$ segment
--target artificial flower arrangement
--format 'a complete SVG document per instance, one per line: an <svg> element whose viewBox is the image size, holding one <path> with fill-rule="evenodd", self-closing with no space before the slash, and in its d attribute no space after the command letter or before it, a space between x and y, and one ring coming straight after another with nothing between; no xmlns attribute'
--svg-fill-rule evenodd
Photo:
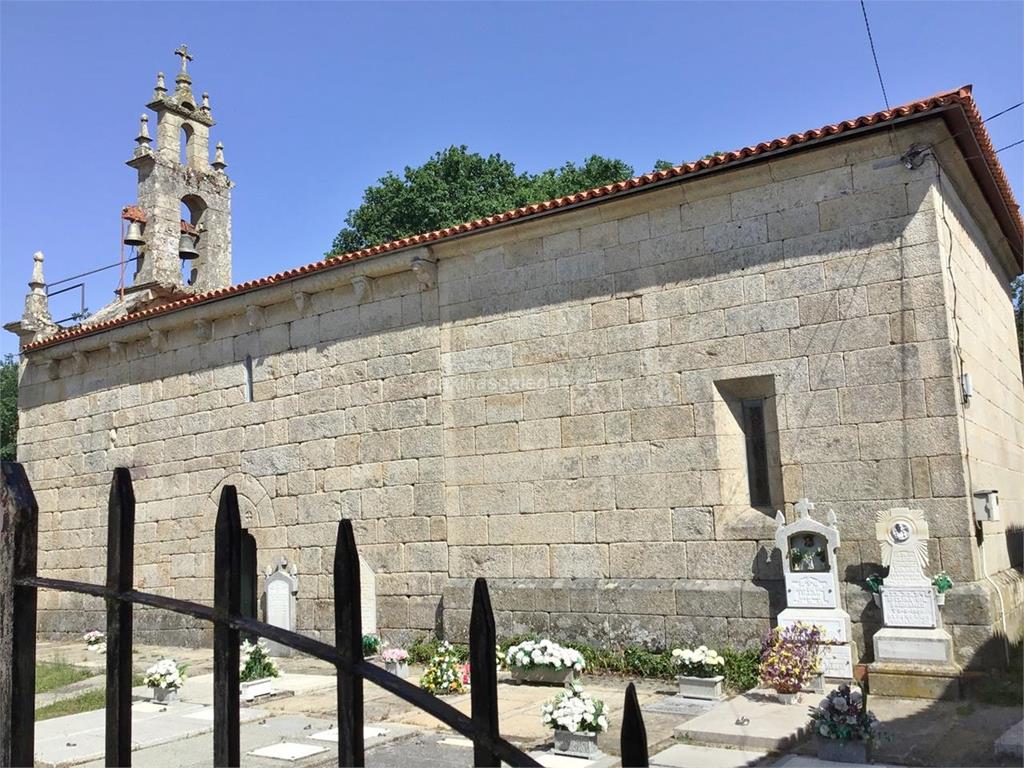
<svg viewBox="0 0 1024 768"><path fill-rule="evenodd" d="M825 738L844 741L855 740L869 741L875 738L880 723L873 713L866 709L866 698L860 690L853 689L848 685L842 685L827 695L818 706L810 708L810 717L815 721L817 734Z"/></svg>
<svg viewBox="0 0 1024 768"><path fill-rule="evenodd" d="M438 646L437 650L420 679L420 686L429 692L436 694L453 694L463 692L468 681L468 665L463 664L456 654L451 644L443 640Z"/></svg>
<svg viewBox="0 0 1024 768"><path fill-rule="evenodd" d="M398 647L386 647L381 653L381 658L387 671L404 679L408 676L408 661L409 655L407 651Z"/></svg>
<svg viewBox="0 0 1024 768"><path fill-rule="evenodd" d="M823 642L822 631L819 627L799 622L786 627L775 627L767 633L762 644L759 671L761 682L783 696L794 697L818 670L820 662L820 648Z"/></svg>
<svg viewBox="0 0 1024 768"><path fill-rule="evenodd" d="M148 668L142 683L151 688L161 690L177 690L183 685L185 678L185 665L180 665L173 659L165 658Z"/></svg>
<svg viewBox="0 0 1024 768"><path fill-rule="evenodd" d="M932 583L938 595L941 595L953 588L954 583L946 571L941 571L933 578Z"/></svg>
<svg viewBox="0 0 1024 768"><path fill-rule="evenodd" d="M401 648L395 647L390 647L383 650L381 654L382 661L386 663L397 663L407 661L409 656L407 651Z"/></svg>
<svg viewBox="0 0 1024 768"><path fill-rule="evenodd" d="M368 634L362 637L363 658L375 656L381 650L381 641L376 635Z"/></svg>
<svg viewBox="0 0 1024 768"><path fill-rule="evenodd" d="M266 645L262 639L255 643L244 641L241 646L242 666L238 680L243 683L270 678L277 678L280 674L280 670L274 660L269 656Z"/></svg>
<svg viewBox="0 0 1024 768"><path fill-rule="evenodd" d="M870 761L871 746L878 736L879 722L873 713L867 710L867 701L862 692L847 685L842 685L827 695L817 706L810 709L810 716L813 721L818 740L818 757L823 760L865 763Z"/></svg>
<svg viewBox="0 0 1024 768"><path fill-rule="evenodd" d="M556 695L552 700L542 705L541 712L542 724L551 728L576 733L580 732L598 734L608 730L609 724L603 702L593 698L585 692L582 685L574 682L565 690Z"/></svg>
<svg viewBox="0 0 1024 768"><path fill-rule="evenodd" d="M586 665L582 654L574 649L564 647L548 639L543 639L538 641L528 640L510 647L505 654L505 662L508 667L514 669L528 669L536 667L549 667L555 670L570 670L574 673L579 673L583 671Z"/></svg>
<svg viewBox="0 0 1024 768"><path fill-rule="evenodd" d="M725 659L715 650L703 645L695 649L673 649L671 653L673 663L678 667L680 674L689 677L710 678L722 675L725 663Z"/></svg>
<svg viewBox="0 0 1024 768"><path fill-rule="evenodd" d="M103 632L94 629L86 632L83 638L86 643L87 650L98 652L105 649L105 635Z"/></svg>

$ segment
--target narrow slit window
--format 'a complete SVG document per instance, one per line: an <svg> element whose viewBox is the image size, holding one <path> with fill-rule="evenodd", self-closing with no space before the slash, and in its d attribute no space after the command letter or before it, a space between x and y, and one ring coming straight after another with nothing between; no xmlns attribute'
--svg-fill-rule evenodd
<svg viewBox="0 0 1024 768"><path fill-rule="evenodd" d="M757 507L770 506L771 502L768 469L767 444L765 422L764 399L747 399L742 401L743 430L745 439L749 493L751 506Z"/></svg>
<svg viewBox="0 0 1024 768"><path fill-rule="evenodd" d="M246 402L254 402L253 370L253 363L251 355L247 355L244 360L245 382L245 396Z"/></svg>

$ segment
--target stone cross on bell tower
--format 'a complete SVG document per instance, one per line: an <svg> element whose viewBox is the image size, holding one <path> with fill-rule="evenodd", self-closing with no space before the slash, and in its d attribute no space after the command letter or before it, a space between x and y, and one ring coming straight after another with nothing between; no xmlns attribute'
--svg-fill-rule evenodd
<svg viewBox="0 0 1024 768"><path fill-rule="evenodd" d="M231 191L233 184L227 176L222 144L217 144L214 161L210 163L209 130L214 125L207 93L199 101L194 97L188 64L194 58L183 43L174 53L181 58L181 68L175 78L175 90L168 94L163 73L159 73L152 100L146 106L157 114L155 149L150 138L147 115L143 114L133 156L127 163L138 171L138 203L125 209L124 219L141 225L141 235L136 235L129 244L136 244L138 259L132 285L126 288L126 293L149 290L164 296L202 292L231 285Z"/></svg>

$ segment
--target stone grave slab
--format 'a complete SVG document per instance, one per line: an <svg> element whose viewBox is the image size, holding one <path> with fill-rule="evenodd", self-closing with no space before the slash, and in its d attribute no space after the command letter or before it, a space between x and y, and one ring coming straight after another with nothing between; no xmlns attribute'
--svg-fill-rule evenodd
<svg viewBox="0 0 1024 768"><path fill-rule="evenodd" d="M691 718L705 713L723 702L693 699L671 694L643 706L644 711L680 716Z"/></svg>
<svg viewBox="0 0 1024 768"><path fill-rule="evenodd" d="M741 768L765 764L766 752L747 750L711 747L687 744L678 744L650 757L651 768L733 768Z"/></svg>
<svg viewBox="0 0 1024 768"><path fill-rule="evenodd" d="M812 693L802 694L797 704L779 704L772 691L755 689L724 702L709 711L673 729L675 738L713 746L718 745L754 750L783 750L805 738L810 731L811 723L807 708L820 700L820 695Z"/></svg>
<svg viewBox="0 0 1024 768"><path fill-rule="evenodd" d="M996 757L1005 757L1014 758L1019 761L1024 759L1024 720L1013 725L1002 734L996 741L994 745L994 752Z"/></svg>
<svg viewBox="0 0 1024 768"><path fill-rule="evenodd" d="M291 631L296 629L295 619L297 612L297 597L299 581L293 565L289 570L287 558L281 557L274 567L269 567L266 572L263 600L264 618L267 624ZM274 656L292 656L292 649L271 641L266 641L269 653Z"/></svg>
<svg viewBox="0 0 1024 768"><path fill-rule="evenodd" d="M294 742L281 742L275 744L250 751L246 754L256 757L268 758L292 762L306 758L327 751L326 748L314 745Z"/></svg>

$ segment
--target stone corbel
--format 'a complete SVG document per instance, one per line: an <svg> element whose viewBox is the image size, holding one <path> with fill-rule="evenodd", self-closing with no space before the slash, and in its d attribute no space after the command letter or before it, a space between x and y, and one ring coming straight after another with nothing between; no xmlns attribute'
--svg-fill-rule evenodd
<svg viewBox="0 0 1024 768"><path fill-rule="evenodd" d="M263 312L262 307L255 305L248 305L246 308L246 320L247 326L250 330L254 330L260 327L263 321Z"/></svg>
<svg viewBox="0 0 1024 768"><path fill-rule="evenodd" d="M119 361L124 360L126 348L124 343L120 342L109 342L108 347L111 362L112 361Z"/></svg>
<svg viewBox="0 0 1024 768"><path fill-rule="evenodd" d="M78 374L84 373L86 369L87 365L86 355L80 351L72 352L73 365L75 373Z"/></svg>
<svg viewBox="0 0 1024 768"><path fill-rule="evenodd" d="M210 320L206 319L196 319L194 325L196 337L203 340L209 339L212 334L212 324Z"/></svg>
<svg viewBox="0 0 1024 768"><path fill-rule="evenodd" d="M164 349L166 342L166 335L163 331L157 330L151 330L149 336L150 344L155 351L161 351Z"/></svg>
<svg viewBox="0 0 1024 768"><path fill-rule="evenodd" d="M417 257L411 261L411 268L415 275L418 283L420 291L426 291L434 287L436 283L437 271L437 262Z"/></svg>
<svg viewBox="0 0 1024 768"><path fill-rule="evenodd" d="M297 310L301 316L304 313L309 300L309 294L302 292L293 292L292 298Z"/></svg>
<svg viewBox="0 0 1024 768"><path fill-rule="evenodd" d="M352 278L352 285L354 290L357 303L361 303L365 300L372 298L372 279L364 275L358 275Z"/></svg>
<svg viewBox="0 0 1024 768"><path fill-rule="evenodd" d="M57 359L49 359L42 362L40 362L47 376L51 380L55 380L59 378L60 372L60 361Z"/></svg>

